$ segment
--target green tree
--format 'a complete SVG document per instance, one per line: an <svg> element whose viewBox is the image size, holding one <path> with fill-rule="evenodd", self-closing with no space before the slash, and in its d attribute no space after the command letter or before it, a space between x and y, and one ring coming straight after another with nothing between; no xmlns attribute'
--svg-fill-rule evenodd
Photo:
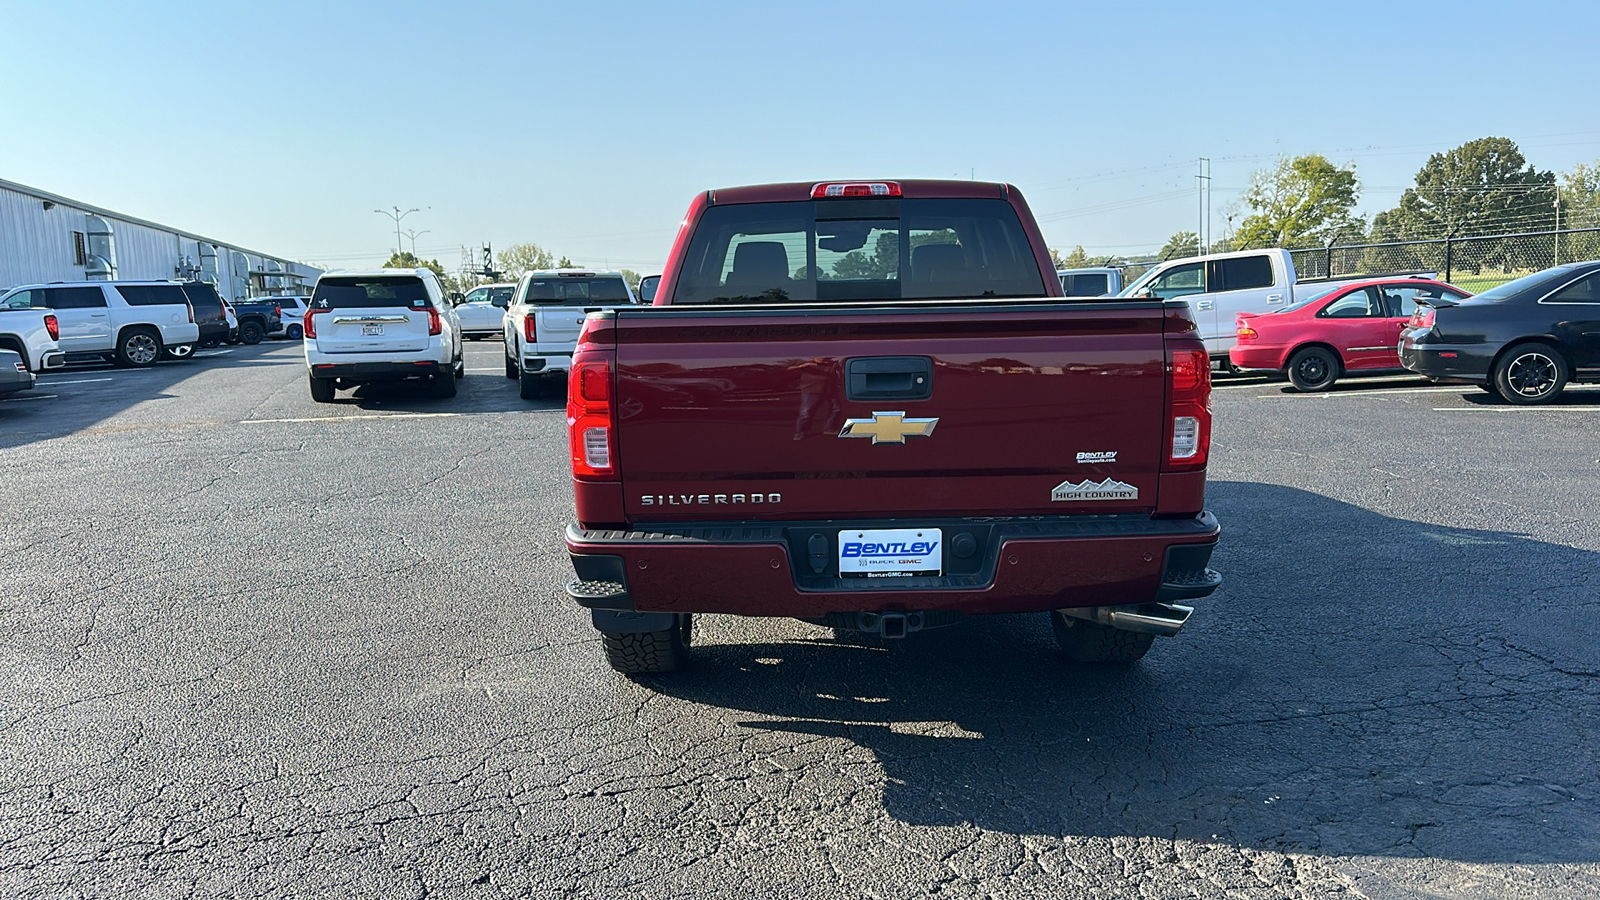
<svg viewBox="0 0 1600 900"><path fill-rule="evenodd" d="M1551 229L1555 218L1555 173L1538 171L1528 164L1513 140L1490 136L1471 141L1444 153L1432 154L1415 177L1415 187L1406 190L1383 224L1385 232L1399 239L1460 238ZM1538 252L1524 241L1460 241L1453 246L1453 269L1479 271L1487 264L1507 270L1549 265L1549 247ZM1442 249L1425 248L1417 252L1429 268L1440 268Z"/></svg>
<svg viewBox="0 0 1600 900"><path fill-rule="evenodd" d="M1179 258L1197 255L1199 251L1199 241L1198 234L1193 231L1179 231L1170 236L1166 242L1156 254L1159 259Z"/></svg>
<svg viewBox="0 0 1600 900"><path fill-rule="evenodd" d="M1560 228L1565 229L1600 228L1600 160L1593 164L1578 164L1561 176L1560 190ZM1560 239L1559 262L1600 257L1600 233L1564 235Z"/></svg>
<svg viewBox="0 0 1600 900"><path fill-rule="evenodd" d="M556 264L556 268L575 268L576 264L566 256L562 255Z"/></svg>
<svg viewBox="0 0 1600 900"><path fill-rule="evenodd" d="M1431 155L1415 177L1415 187L1407 189L1385 224L1402 238L1413 239L1499 234L1550 228L1554 223L1555 173L1540 172L1528 164L1513 140L1488 136L1468 142L1450 151Z"/></svg>
<svg viewBox="0 0 1600 900"><path fill-rule="evenodd" d="M427 268L433 271L447 290L451 289L448 283L452 280L447 276L441 264L436 260L423 260L408 251L392 253L390 258L382 267L387 268L401 268L406 269Z"/></svg>
<svg viewBox="0 0 1600 900"><path fill-rule="evenodd" d="M495 258L499 269L503 271L507 279L514 280L526 272L552 268L554 264L554 256L548 251L533 242L514 245L497 253Z"/></svg>
<svg viewBox="0 0 1600 900"><path fill-rule="evenodd" d="M1291 158L1281 156L1274 167L1254 172L1242 199L1251 212L1243 221L1233 241L1237 246L1298 248L1325 245L1330 238L1360 222L1352 213L1360 192L1354 164L1338 167L1318 153Z"/></svg>
<svg viewBox="0 0 1600 900"><path fill-rule="evenodd" d="M624 268L619 271L625 281L633 291L637 292L641 278L640 274L628 269Z"/></svg>
<svg viewBox="0 0 1600 900"><path fill-rule="evenodd" d="M1057 270L1063 269L1085 268L1096 264L1091 259L1082 245L1075 245L1074 249L1066 256L1062 257L1055 249L1051 249L1052 262Z"/></svg>

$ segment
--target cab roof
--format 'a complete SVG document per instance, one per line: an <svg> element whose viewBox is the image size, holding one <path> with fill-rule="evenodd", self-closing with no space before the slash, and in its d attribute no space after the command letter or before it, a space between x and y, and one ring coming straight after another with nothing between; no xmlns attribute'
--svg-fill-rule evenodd
<svg viewBox="0 0 1600 900"><path fill-rule="evenodd" d="M1008 184L945 179L940 180L852 179L831 179L819 181L778 183L715 189L709 192L709 202L713 205L771 202L803 201L812 199L813 188L819 184L894 182L901 186L901 199L1003 199L1016 189Z"/></svg>

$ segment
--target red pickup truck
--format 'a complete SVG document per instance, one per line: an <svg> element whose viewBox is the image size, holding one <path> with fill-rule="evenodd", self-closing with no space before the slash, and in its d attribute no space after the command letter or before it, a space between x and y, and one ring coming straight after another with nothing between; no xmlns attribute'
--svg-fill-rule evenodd
<svg viewBox="0 0 1600 900"><path fill-rule="evenodd" d="M1210 595L1222 580L1208 565L1220 528L1203 504L1210 429L1208 356L1183 301L1064 299L1045 244L1022 195L1011 185L954 181L779 183L710 191L696 197L683 221L652 307L607 309L587 317L568 381L568 416L577 519L565 536L576 571L568 596L590 611L609 664L624 673L668 672L686 661L696 612L798 618L839 629L897 638L976 614L1050 611L1060 645L1074 661L1125 662L1140 658L1156 636L1177 633L1192 610L1179 602Z"/></svg>

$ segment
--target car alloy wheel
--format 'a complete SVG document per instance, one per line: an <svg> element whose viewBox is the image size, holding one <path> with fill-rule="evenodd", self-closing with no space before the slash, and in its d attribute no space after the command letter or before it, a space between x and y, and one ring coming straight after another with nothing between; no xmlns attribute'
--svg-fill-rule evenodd
<svg viewBox="0 0 1600 900"><path fill-rule="evenodd" d="M124 343L124 354L132 364L141 366L148 365L154 362L159 355L161 349L158 341L146 332L137 332L126 339Z"/></svg>
<svg viewBox="0 0 1600 900"><path fill-rule="evenodd" d="M1548 355L1538 352L1527 352L1511 360L1507 368L1506 382L1519 396L1531 399L1541 398L1551 393L1558 381L1558 370L1556 364Z"/></svg>

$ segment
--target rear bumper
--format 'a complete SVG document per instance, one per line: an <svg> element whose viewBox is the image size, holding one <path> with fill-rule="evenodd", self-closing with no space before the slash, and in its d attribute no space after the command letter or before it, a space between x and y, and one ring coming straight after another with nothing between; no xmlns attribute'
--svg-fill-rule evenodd
<svg viewBox="0 0 1600 900"><path fill-rule="evenodd" d="M1229 361L1238 368L1256 370L1281 370L1283 366L1283 356L1284 348L1280 346L1264 346L1252 343L1248 344L1235 344L1228 352Z"/></svg>
<svg viewBox="0 0 1600 900"><path fill-rule="evenodd" d="M409 378L429 377L438 374L446 368L435 361L410 362L317 363L310 365L311 377L356 382L399 380Z"/></svg>
<svg viewBox="0 0 1600 900"><path fill-rule="evenodd" d="M34 389L37 377L31 372L25 373L14 371L0 373L0 398L17 392Z"/></svg>
<svg viewBox="0 0 1600 900"><path fill-rule="evenodd" d="M1401 365L1406 369L1429 378L1487 381L1496 348L1483 344L1469 344L1419 343L1408 337L1402 340L1398 348Z"/></svg>
<svg viewBox="0 0 1600 900"><path fill-rule="evenodd" d="M522 370L529 373L546 373L565 372L571 369L571 353L559 354L531 352L524 352L522 359Z"/></svg>
<svg viewBox="0 0 1600 900"><path fill-rule="evenodd" d="M862 611L948 611L964 614L989 614L1178 601L1207 596L1220 586L1221 576L1207 566L1221 530L1216 518L1208 512L1190 519L1166 520L1118 516L928 522L720 523L714 526L662 526L656 530L605 531L569 526L565 539L578 576L567 590L574 602L591 609L807 618ZM936 577L861 580L833 578L829 563L816 567L806 552L806 536L855 527L888 528L894 525L980 532L982 553L971 573Z"/></svg>
<svg viewBox="0 0 1600 900"><path fill-rule="evenodd" d="M65 353L59 350L54 350L43 353L40 363L40 370L49 370L63 368L67 361Z"/></svg>

